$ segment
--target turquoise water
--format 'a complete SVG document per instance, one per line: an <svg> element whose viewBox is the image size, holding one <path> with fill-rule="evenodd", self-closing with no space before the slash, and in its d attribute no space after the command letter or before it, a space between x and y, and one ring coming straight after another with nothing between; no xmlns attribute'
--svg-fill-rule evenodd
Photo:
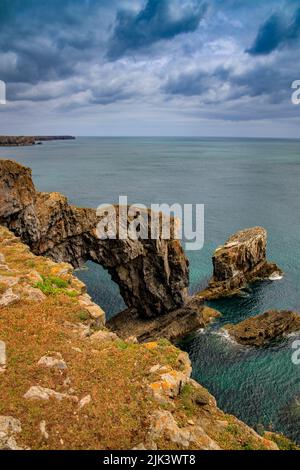
<svg viewBox="0 0 300 470"><path fill-rule="evenodd" d="M0 149L0 158L12 158L32 168L36 186L43 191L59 191L67 195L71 202L80 206L95 207L102 203L117 203L120 195L127 195L130 203L158 203L205 204L205 246L200 252L188 252L191 264L191 292L204 286L211 273L211 255L216 246L223 243L229 235L240 229L257 225L263 225L269 232L268 257L279 264L285 272L283 281L259 283L251 288L248 297L229 299L210 304L223 313L223 317L205 332L195 334L183 342L183 347L190 353L194 368L194 376L215 395L221 407L253 425L262 424L286 433L300 442L300 366L293 365L291 343L296 338L289 338L268 348L258 350L238 346L219 334L218 329L225 323L238 321L271 308L286 308L300 310L299 268L300 254L300 198L299 193L300 171L300 141L279 140L151 138L81 138L76 141L53 142L34 147ZM89 263L88 270L77 273L87 284L91 294L111 316L124 307L117 288L100 267Z"/></svg>

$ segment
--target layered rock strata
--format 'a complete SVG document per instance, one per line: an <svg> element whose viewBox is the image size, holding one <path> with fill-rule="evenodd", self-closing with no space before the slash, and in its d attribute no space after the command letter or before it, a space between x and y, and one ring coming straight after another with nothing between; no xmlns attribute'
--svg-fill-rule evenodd
<svg viewBox="0 0 300 470"><path fill-rule="evenodd" d="M137 311L128 309L122 312L107 322L107 326L115 332L120 338L127 339L131 337L136 337L139 342L143 342L160 338L165 338L172 342L181 338L197 330L204 328L221 315L217 310L205 306L202 301L199 301L195 298L190 298L182 308L170 312L166 315L147 320L140 318Z"/></svg>
<svg viewBox="0 0 300 470"><path fill-rule="evenodd" d="M261 227L255 227L238 232L229 238L225 244L216 249L213 258L213 276L209 283L208 287L197 295L198 298L204 300L215 299L237 294L250 283L260 280L280 278L283 275L281 269L275 264L268 261L266 256L267 246L267 231Z"/></svg>
<svg viewBox="0 0 300 470"><path fill-rule="evenodd" d="M69 204L67 198L57 193L41 193L36 191L32 181L31 170L11 161L1 160L0 165L0 224L7 227L29 245L34 254L46 256L58 262L67 262L78 268L89 260L99 264L108 270L112 278L118 285L122 296L129 309L135 309L141 318L153 318L182 307L187 299L187 288L189 280L188 261L179 241L173 238L165 240L160 236L156 239L117 239L104 239L98 239L96 228L102 219L94 209L77 208ZM148 216L149 222L148 230L151 231L151 212ZM121 209L117 207L117 228ZM128 216L127 225L134 220ZM171 226L174 230L173 219Z"/></svg>

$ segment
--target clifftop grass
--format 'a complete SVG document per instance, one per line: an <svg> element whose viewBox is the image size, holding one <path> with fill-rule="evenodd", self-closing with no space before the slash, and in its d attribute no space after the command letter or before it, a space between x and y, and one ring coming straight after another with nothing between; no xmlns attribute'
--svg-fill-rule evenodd
<svg viewBox="0 0 300 470"><path fill-rule="evenodd" d="M143 345L115 339L93 342L83 332L91 327L90 319L78 301L78 297L85 289L82 283L73 277L70 265L56 264L46 258L36 257L5 228L0 227L0 251L6 264L0 263L0 296L6 291L8 279L14 278L18 282L12 287L19 295L19 300L5 307L0 307L0 340L6 343L7 357L6 371L0 375L0 416L11 416L21 421L22 431L17 437L18 445L25 448L46 450L55 449L130 449L148 441L153 412L165 410L170 411L181 430L198 422L210 437L223 449L244 449L248 447L259 449L271 449L270 441L259 436L235 418L225 414L217 408L208 392L200 386L195 387L192 382L185 386L173 399L159 400L155 398L149 385L160 378L158 372L153 372L153 367L158 365L166 370L182 370L177 360L181 352L165 340ZM33 386L39 386L81 398L90 395L92 401L82 408L73 400L26 400L23 395ZM54 352L61 354L68 369L41 367L38 363L41 358ZM155 445L161 449L174 449L187 448L179 442L175 442L170 433L166 433L156 438ZM29 285L39 289L45 296L42 301L28 300L25 295ZM201 439L189 445L191 449L201 448ZM40 431L43 420L46 425L47 437Z"/></svg>

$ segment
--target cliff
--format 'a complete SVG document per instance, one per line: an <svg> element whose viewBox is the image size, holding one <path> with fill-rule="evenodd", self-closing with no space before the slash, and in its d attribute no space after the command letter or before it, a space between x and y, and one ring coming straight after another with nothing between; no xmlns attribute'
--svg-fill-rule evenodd
<svg viewBox="0 0 300 470"><path fill-rule="evenodd" d="M0 146L29 146L34 145L38 142L58 140L73 140L76 138L72 136L0 136Z"/></svg>
<svg viewBox="0 0 300 470"><path fill-rule="evenodd" d="M82 209L69 205L67 198L57 193L40 193L36 191L32 181L31 170L11 161L1 160L0 165L0 223L10 229L26 243L35 254L49 257L56 261L65 261L77 268L88 260L94 261L107 269L113 279L119 286L121 294L127 306L136 311L141 318L153 318L182 307L186 303L189 278L188 261L179 241L175 239L164 240L160 236L158 240L130 239L99 239L96 232L97 224L102 220L93 209ZM151 229L151 216L149 212L149 232ZM133 220L128 218L128 224Z"/></svg>
<svg viewBox="0 0 300 470"><path fill-rule="evenodd" d="M0 449L36 449L40 450L59 449L190 449L209 450L234 449L279 449L270 433L266 439L233 416L223 413L218 407L214 398L202 386L191 379L191 367L188 357L165 340L142 344L132 341L124 342L104 327L104 312L87 297L85 286L73 276L71 266L64 263L58 264L45 257L37 257L6 228L0 228ZM31 186L24 198L30 198Z"/></svg>
<svg viewBox="0 0 300 470"><path fill-rule="evenodd" d="M0 146L28 146L35 145L35 140L33 137L25 136L0 136Z"/></svg>

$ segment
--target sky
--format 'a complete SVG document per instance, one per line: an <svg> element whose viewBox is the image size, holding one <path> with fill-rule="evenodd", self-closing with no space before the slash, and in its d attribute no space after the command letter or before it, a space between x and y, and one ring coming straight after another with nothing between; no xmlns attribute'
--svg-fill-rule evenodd
<svg viewBox="0 0 300 470"><path fill-rule="evenodd" d="M92 136L171 136L300 137L300 106L291 104L292 82L300 79L300 0L50 0L0 0L0 79L6 83L7 103L0 106L0 134L67 134Z"/></svg>

